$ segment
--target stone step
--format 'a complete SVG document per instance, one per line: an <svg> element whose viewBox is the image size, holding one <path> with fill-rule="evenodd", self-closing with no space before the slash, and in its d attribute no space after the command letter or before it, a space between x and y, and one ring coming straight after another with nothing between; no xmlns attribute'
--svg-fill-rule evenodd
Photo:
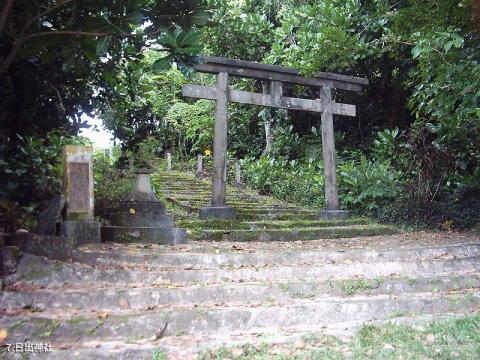
<svg viewBox="0 0 480 360"><path fill-rule="evenodd" d="M369 263L357 263L347 260L341 263L318 265L295 265L229 268L205 270L199 271L191 269L157 270L144 265L137 265L127 264L116 266L92 266L77 263L60 265L56 262L47 261L41 258L25 255L20 261L17 276L5 280L5 285L22 284L28 287L43 287L50 288L61 287L67 284L74 286L98 285L108 286L113 283L119 286L129 284L140 284L144 286L166 283L183 284L253 282L278 282L302 280L311 281L346 280L357 277L369 279L398 275L404 277L427 276L460 272L465 271L478 271L480 267L480 256L449 259L405 261L380 261Z"/></svg>
<svg viewBox="0 0 480 360"><path fill-rule="evenodd" d="M187 307L171 306L165 309L140 312L133 310L125 310L114 312L103 318L96 313L88 311L78 313L62 310L49 313L32 313L23 323L19 317L3 317L0 321L0 328L8 328L9 338L14 340L27 339L32 342L52 341L59 342L94 341L98 339L105 341L120 341L131 338L142 339L150 339L168 324L163 335L213 333L230 333L236 331L250 331L254 329L299 326L315 326L319 328L340 322L353 321L367 321L405 315L411 316L428 314L463 313L478 310L480 303L480 292L473 290L451 294L430 293L404 294L396 296L382 295L342 297L330 297L318 300L297 299L290 304L281 306L224 306L220 304Z"/></svg>
<svg viewBox="0 0 480 360"><path fill-rule="evenodd" d="M303 326L275 328L264 328L246 332L217 333L193 335L185 335L181 332L173 334L176 336L166 336L156 340L152 338L148 339L135 339L131 338L120 341L96 341L80 343L61 343L55 342L53 347L54 351L47 354L36 354L35 358L54 360L74 359L79 360L102 359L118 360L147 359L182 359L187 360L212 358L208 353L208 349L220 351L221 346L242 348L246 343L251 346L261 348L265 347L281 349L293 349L296 341L304 343L306 339L322 339L329 335L338 336L345 338L364 325L401 324L418 326L419 323L441 320L448 318L459 318L463 317L461 313L451 313L447 314L422 315L413 317L403 316L394 317L384 321L351 321L338 323L319 328L315 326ZM279 355L278 359L285 359L284 355ZM215 359L222 358L219 353Z"/></svg>
<svg viewBox="0 0 480 360"><path fill-rule="evenodd" d="M279 212L267 211L258 212L254 210L241 210L237 209L237 220L253 221L270 220L293 220L297 219L310 220L319 220L319 211L306 212L302 213L298 212Z"/></svg>
<svg viewBox="0 0 480 360"><path fill-rule="evenodd" d="M60 290L3 291L2 308L11 309L23 308L38 309L73 309L80 310L94 309L98 311L120 311L126 308L140 310L171 305L231 304L287 304L297 299L319 300L326 297L334 296L338 297L356 295L401 295L407 293L413 294L430 292L447 294L472 289L480 289L480 275L476 273L463 273L424 277L394 278L390 277L370 279L357 278L343 281L306 282L298 281L275 283L253 283L180 286L173 284L162 284L154 287L150 286L132 288L128 287L118 287L114 284L107 288L70 289L67 285Z"/></svg>
<svg viewBox="0 0 480 360"><path fill-rule="evenodd" d="M315 210L309 210L300 208L296 206L292 206L280 204L275 204L263 203L259 201L255 201L245 202L244 200L234 201L236 200L227 199L227 205L234 207L239 211L255 211L259 212L272 211L297 212L300 213L304 212L306 213L315 212L319 212ZM179 204L180 205L193 206L191 207L199 208L205 206L209 206L211 202L211 198L206 198L203 200L192 199L186 200L182 200L175 197L168 196L168 200Z"/></svg>
<svg viewBox="0 0 480 360"><path fill-rule="evenodd" d="M372 223L371 220L364 218L350 218L352 219L340 220L298 220L264 221L246 221L224 220L210 220L188 219L184 219L177 221L176 226L191 229L233 230L238 229L248 230L271 229L311 228L336 226L357 225L367 225Z"/></svg>
<svg viewBox="0 0 480 360"><path fill-rule="evenodd" d="M259 198L258 196L246 195L242 195L238 194L229 196L231 194L227 194L227 201L239 202L247 204L250 203L262 203L269 204L273 206L298 207L294 205L277 201L267 198ZM211 194L203 193L191 193L191 194L183 192L170 192L177 195L174 196L179 200L184 201L211 201Z"/></svg>
<svg viewBox="0 0 480 360"><path fill-rule="evenodd" d="M214 248L210 248L209 252L199 253L195 248L183 253L156 245L144 247L126 246L119 246L115 244L95 245L91 244L75 251L73 255L73 260L84 264L100 266L142 265L150 268L165 269L183 269L198 270L249 267L263 267L289 265L313 265L388 262L404 262L438 260L450 260L471 257L480 256L480 244L461 244L431 247L409 248L379 251L370 249L344 250L316 249L312 251L261 251L247 252L250 250L234 246L233 249L216 253Z"/></svg>
<svg viewBox="0 0 480 360"><path fill-rule="evenodd" d="M317 227L290 229L269 229L247 230L221 230L207 229L193 230L187 235L188 239L195 240L251 241L287 241L310 240L325 238L331 239L336 238L367 236L395 234L399 231L394 227L383 225L375 224L373 225L353 225L345 226Z"/></svg>
<svg viewBox="0 0 480 360"><path fill-rule="evenodd" d="M282 210L289 211L287 210L296 211L305 211L297 206L288 206L281 204L274 205L274 204L263 203L259 201L250 201L246 202L243 200L236 201L231 199L227 199L227 205L233 207L237 208L239 210L244 210L248 209L253 210ZM170 197L175 201L183 204L192 206L197 207L209 206L211 202L211 198L207 198L200 200L196 199L182 200L177 197Z"/></svg>

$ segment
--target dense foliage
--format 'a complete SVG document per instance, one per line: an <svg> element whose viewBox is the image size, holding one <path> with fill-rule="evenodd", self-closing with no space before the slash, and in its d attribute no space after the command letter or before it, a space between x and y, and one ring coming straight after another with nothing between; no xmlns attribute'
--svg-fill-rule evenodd
<svg viewBox="0 0 480 360"><path fill-rule="evenodd" d="M103 89L112 86L109 80L124 62L130 63L132 67L144 57L144 51L152 49L158 52L154 65L158 72L170 66L174 59L186 72L201 48L197 27L206 24L209 16L201 2L196 0L174 1L124 0L105 1L61 0L49 1L5 0L0 3L0 158L2 162L0 169L2 208L39 208L39 198L47 198L51 195L50 186L43 185L57 183L59 178L49 170L58 163L57 142L49 133L61 129L66 135L73 135L87 125L80 116L102 113L100 107L112 93ZM11 171L15 174L23 172L19 179L13 179ZM25 164L33 161L32 167ZM25 153L31 152L29 159ZM31 191L35 196L27 196Z"/></svg>
<svg viewBox="0 0 480 360"><path fill-rule="evenodd" d="M339 169L340 202L346 208L372 212L381 217L419 219L436 226L446 221L453 222L455 226L468 227L479 221L480 203L478 178L480 174L480 75L480 38L474 12L479 10L472 1L413 1L393 2L381 0L367 2L326 0L320 2L274 1L246 1L234 5L230 1L212 0L216 10L213 17L219 26L205 29L207 47L214 54L297 67L307 75L322 70L368 77L370 84L361 98L338 92L337 98L357 105L361 113L356 120L336 118L335 122ZM317 115L288 112L288 120L276 122L273 150L266 159L245 161L249 181L263 190L287 199L317 206L323 203L321 191L314 190L322 185L321 163L318 155L308 149L321 146L310 131L319 127L319 119ZM312 97L312 93L305 89L290 89L297 95ZM223 41L226 35L231 41Z"/></svg>
<svg viewBox="0 0 480 360"><path fill-rule="evenodd" d="M181 85L187 82L213 85L214 76L192 73L188 65L201 50L207 54L296 67L305 75L326 71L366 77L370 83L360 95L340 91L335 94L336 100L357 105L358 115L355 119L335 117L335 127L341 207L389 220L421 221L437 227L447 223L464 229L480 221L480 26L480 6L473 0L372 1L344 0L301 1L297 0L215 0L176 2L124 1L81 3L83 12L76 1L41 2L40 8L49 16L40 16L42 11L29 8L30 2L6 2L8 27L0 21L0 61L4 69L0 94L0 119L5 123L0 132L6 143L2 155L18 151L21 142L16 134L40 136L62 126L72 133L82 125L80 114L95 113L121 142L123 152L144 159L143 149L158 156L168 150L190 163L197 153L212 152L214 104L206 100L192 101L181 97ZM231 104L229 108L229 157L242 159L246 180L265 193L316 208L323 207L323 173L319 114L278 110ZM231 86L241 90L263 92L267 84L252 80L234 79ZM315 89L296 86L285 90L288 95L309 98L318 96ZM37 43L24 53L31 36ZM12 51L17 51L13 61L8 60ZM91 35L71 36L80 31Z"/></svg>

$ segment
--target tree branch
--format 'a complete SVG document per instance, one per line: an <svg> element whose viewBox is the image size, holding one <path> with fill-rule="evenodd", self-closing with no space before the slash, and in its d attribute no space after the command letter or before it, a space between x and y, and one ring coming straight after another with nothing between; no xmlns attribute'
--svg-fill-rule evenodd
<svg viewBox="0 0 480 360"><path fill-rule="evenodd" d="M78 36L101 37L109 36L124 37L147 36L157 35L161 30L160 28L154 31L147 33L120 33L94 32L69 30L61 31L47 31L29 34L26 35L30 27L43 17L55 11L66 4L73 2L73 0L65 0L57 4L48 8L27 22L21 31L18 37L14 43L10 52L4 61L0 65L0 77L2 76L14 61L19 51L26 41L37 38L47 36L53 36L57 35L62 36ZM15 0L7 0L7 4L1 15L2 22L8 16L9 8ZM161 17L170 17L173 15L161 15ZM0 22L0 26L4 23Z"/></svg>
<svg viewBox="0 0 480 360"><path fill-rule="evenodd" d="M0 34L1 34L6 23L8 17L11 11L11 10L14 0L7 0L4 8L0 16Z"/></svg>
<svg viewBox="0 0 480 360"><path fill-rule="evenodd" d="M47 9L32 19L26 24L22 30L21 35L23 35L29 28L31 26L37 21L41 18L56 10L64 5L73 1L74 0L64 0L64 1Z"/></svg>

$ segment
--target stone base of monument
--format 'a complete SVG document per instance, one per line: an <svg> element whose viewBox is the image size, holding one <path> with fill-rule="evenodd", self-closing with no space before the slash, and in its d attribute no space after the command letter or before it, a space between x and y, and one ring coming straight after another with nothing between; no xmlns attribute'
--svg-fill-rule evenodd
<svg viewBox="0 0 480 360"><path fill-rule="evenodd" d="M111 225L102 227L101 233L102 241L126 243L133 242L150 243L170 245L185 243L186 239L186 229L174 228L174 217L166 213L166 209L165 204L158 200L152 190L150 180L150 170L146 169L139 169L137 175L136 183L133 191L124 200L120 201L119 205L110 215Z"/></svg>
<svg viewBox="0 0 480 360"><path fill-rule="evenodd" d="M166 228L144 227L133 227L111 226L103 226L101 232L103 241L123 243L135 242L144 243L152 243L166 245L182 244L186 242L186 230L181 228Z"/></svg>
<svg viewBox="0 0 480 360"><path fill-rule="evenodd" d="M319 217L323 219L330 220L344 220L349 218L351 213L347 210L326 210L321 212L320 213Z"/></svg>
<svg viewBox="0 0 480 360"><path fill-rule="evenodd" d="M110 217L112 224L121 224L125 227L141 227L164 228L172 228L174 225L174 219L173 215L152 213L140 212L131 213L129 212L115 212L110 214Z"/></svg>
<svg viewBox="0 0 480 360"><path fill-rule="evenodd" d="M101 239L100 234L101 234L100 230L101 226L100 222L96 221L80 220L67 220L60 223L59 231L59 235L69 239L73 242L73 246L79 246L88 243L100 243Z"/></svg>
<svg viewBox="0 0 480 360"><path fill-rule="evenodd" d="M225 207L218 207L210 206L212 207L208 207L200 208L199 212L199 216L202 220L214 218L212 219L235 219L236 217L236 211L234 208L223 206Z"/></svg>

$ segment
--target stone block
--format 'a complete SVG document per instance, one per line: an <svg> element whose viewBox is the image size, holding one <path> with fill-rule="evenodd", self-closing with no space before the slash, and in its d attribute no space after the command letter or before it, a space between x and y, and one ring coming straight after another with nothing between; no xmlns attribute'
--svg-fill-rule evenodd
<svg viewBox="0 0 480 360"><path fill-rule="evenodd" d="M130 212L142 213L166 214L166 208L165 204L157 200L153 201L141 201L131 200L133 201L126 200L122 200L119 204L114 211L119 212L125 212L132 213Z"/></svg>
<svg viewBox="0 0 480 360"><path fill-rule="evenodd" d="M61 236L52 236L42 235L26 232L28 231L19 231L7 235L7 243L12 246L15 246L23 252L39 256L43 256L54 259L60 260L64 260L71 258L74 247L73 239Z"/></svg>
<svg viewBox="0 0 480 360"><path fill-rule="evenodd" d="M186 230L181 228L167 228L145 227L108 226L104 226L101 230L102 241L107 242L129 243L133 242L146 243L150 243L166 245L182 244L186 242Z"/></svg>
<svg viewBox="0 0 480 360"><path fill-rule="evenodd" d="M17 266L20 256L20 252L18 247L14 246L4 246L0 248L0 276L6 276L12 274L16 272Z"/></svg>
<svg viewBox="0 0 480 360"><path fill-rule="evenodd" d="M119 225L129 227L174 227L174 219L173 215L163 214L150 213L128 212L115 212L110 214L110 220L113 225Z"/></svg>
<svg viewBox="0 0 480 360"><path fill-rule="evenodd" d="M93 148L89 146L73 145L68 145L64 147L63 155L64 169L64 181L63 188L66 200L66 220L93 220L94 212L93 177Z"/></svg>
<svg viewBox="0 0 480 360"><path fill-rule="evenodd" d="M47 207L42 211L38 217L37 226L36 225L35 233L43 235L56 235L58 230L57 228L62 219L62 212L65 206L66 202L64 195L57 195L52 199Z"/></svg>
<svg viewBox="0 0 480 360"><path fill-rule="evenodd" d="M327 210L320 212L319 218L323 219L330 220L344 220L349 218L350 216L350 212L346 210Z"/></svg>
<svg viewBox="0 0 480 360"><path fill-rule="evenodd" d="M204 220L207 219L211 218L218 219L235 219L236 217L236 211L234 208L228 207L215 207L211 206L213 207L205 207L200 209L199 214L200 219Z"/></svg>
<svg viewBox="0 0 480 360"><path fill-rule="evenodd" d="M100 235L100 230L101 226L99 222L95 221L83 221L69 220L61 223L60 226L60 236L62 236L72 240L75 247L88 243L100 243L101 240Z"/></svg>

